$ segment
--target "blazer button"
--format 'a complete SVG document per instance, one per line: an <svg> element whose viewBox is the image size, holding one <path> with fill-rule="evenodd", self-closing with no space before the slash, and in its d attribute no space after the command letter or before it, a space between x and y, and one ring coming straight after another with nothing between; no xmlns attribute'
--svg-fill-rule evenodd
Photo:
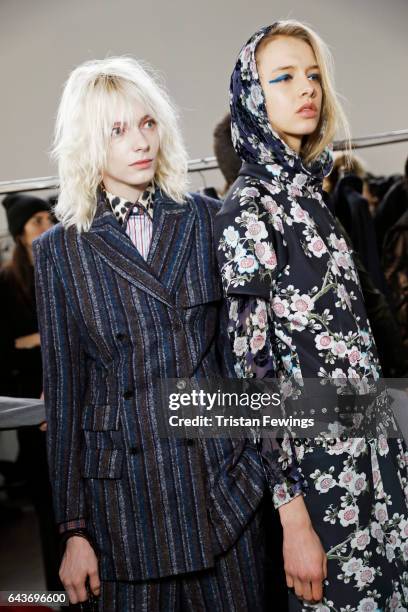
<svg viewBox="0 0 408 612"><path fill-rule="evenodd" d="M129 451L131 455L136 455L139 451L138 447L130 447Z"/></svg>
<svg viewBox="0 0 408 612"><path fill-rule="evenodd" d="M195 444L195 440L190 438L187 438L186 440L186 444L189 446L193 446Z"/></svg>
<svg viewBox="0 0 408 612"><path fill-rule="evenodd" d="M116 339L121 342L122 342L126 339L126 335L122 333L118 333L117 335L116 333Z"/></svg>
<svg viewBox="0 0 408 612"><path fill-rule="evenodd" d="M297 447L301 446L302 442L302 440L298 438L297 437L294 441L295 446L299 446Z"/></svg>
<svg viewBox="0 0 408 612"><path fill-rule="evenodd" d="M333 446L336 444L336 440L337 439L334 438L330 439L327 441L328 445Z"/></svg>
<svg viewBox="0 0 408 612"><path fill-rule="evenodd" d="M340 440L343 442L347 441L348 439L348 435L346 434L341 434L340 436Z"/></svg>
<svg viewBox="0 0 408 612"><path fill-rule="evenodd" d="M123 395L124 399L127 400L131 399L134 395L133 391L131 390L126 390Z"/></svg>

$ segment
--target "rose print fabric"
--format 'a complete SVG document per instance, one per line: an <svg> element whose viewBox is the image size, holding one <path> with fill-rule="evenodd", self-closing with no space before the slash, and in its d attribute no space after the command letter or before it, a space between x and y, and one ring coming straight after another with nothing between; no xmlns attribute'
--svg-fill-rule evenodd
<svg viewBox="0 0 408 612"><path fill-rule="evenodd" d="M237 180L231 188L217 219L218 253L225 291L230 303L229 332L236 360L237 377L278 377L289 385L295 380L300 385L303 378L335 380L338 385L351 386L361 394L367 393L370 383L381 378L376 349L367 317L352 253L322 197L322 178L331 170L331 156L328 149L309 167L270 128L256 66L255 48L271 26L258 31L242 49L231 79L231 115L234 146L244 162ZM328 555L328 578L324 584L324 601L313 606L301 601L289 591L290 611L318 610L322 612L364 612L408 609L408 451L401 439L388 439L380 430L376 436L363 438L337 437L294 441L297 460L309 487L304 498L314 527ZM379 397L380 407L385 410L385 397ZM279 491L274 491L275 502L279 503ZM389 425L394 428L393 417L389 416Z"/></svg>
<svg viewBox="0 0 408 612"><path fill-rule="evenodd" d="M274 363L270 336L267 332L268 328L268 314L269 304L264 299L237 299L230 300L229 316L230 316L228 331L233 347L236 374L238 378L250 377L265 378L274 376ZM287 432L282 432L282 439L262 438L257 441L258 447L275 508L287 503L296 496L307 491L308 486L297 461L295 448Z"/></svg>

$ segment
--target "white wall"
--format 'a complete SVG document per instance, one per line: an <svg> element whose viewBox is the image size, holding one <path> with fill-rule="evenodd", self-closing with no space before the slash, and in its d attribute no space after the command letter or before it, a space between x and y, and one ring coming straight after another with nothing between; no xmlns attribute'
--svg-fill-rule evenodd
<svg viewBox="0 0 408 612"><path fill-rule="evenodd" d="M335 58L338 90L346 97L345 107L355 136L408 127L407 106L408 92L407 63L408 0L341 0L287 0L223 0L145 0L0 0L0 65L1 83L0 106L1 128L0 151L0 180L50 175L55 172L47 157L55 113L62 85L70 70L83 60L115 54L129 53L144 59L162 72L171 94L181 109L182 125L191 158L212 154L212 129L227 109L227 94L229 78L239 48L256 29L279 18L291 17L306 21L314 27L331 46ZM407 143L362 151L370 170L377 173L401 172L408 149ZM214 174L209 181L221 185L222 181ZM198 186L201 181L197 176L193 183Z"/></svg>

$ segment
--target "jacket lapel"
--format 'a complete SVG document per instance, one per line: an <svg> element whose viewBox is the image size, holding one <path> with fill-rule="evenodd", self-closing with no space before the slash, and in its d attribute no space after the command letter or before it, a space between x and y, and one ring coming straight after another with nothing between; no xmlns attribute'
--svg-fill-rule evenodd
<svg viewBox="0 0 408 612"><path fill-rule="evenodd" d="M104 198L100 195L96 215L89 231L81 235L102 258L106 264L110 266L119 274L135 286L171 307L175 305L173 293L181 277L190 246L191 230L194 224L194 214L189 203L180 205L162 196L155 197L152 241L147 262L143 259L120 224L116 220Z"/></svg>
<svg viewBox="0 0 408 612"><path fill-rule="evenodd" d="M174 294L180 282L191 247L195 215L192 204L188 197L184 203L179 204L158 194L154 204L153 229L152 241L147 261L153 272L170 293Z"/></svg>

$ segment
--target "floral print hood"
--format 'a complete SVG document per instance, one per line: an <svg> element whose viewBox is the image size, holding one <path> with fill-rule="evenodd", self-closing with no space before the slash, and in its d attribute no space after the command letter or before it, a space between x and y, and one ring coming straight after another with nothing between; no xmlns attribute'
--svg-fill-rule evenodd
<svg viewBox="0 0 408 612"><path fill-rule="evenodd" d="M327 148L311 166L305 166L300 157L271 128L267 114L265 100L256 65L255 52L260 41L277 25L273 24L257 31L242 48L231 77L230 90L231 124L232 140L237 153L246 163L263 165L272 176L283 168L290 179L296 174L304 175L302 182L321 182L326 175L330 173L332 166L332 158L331 151Z"/></svg>

